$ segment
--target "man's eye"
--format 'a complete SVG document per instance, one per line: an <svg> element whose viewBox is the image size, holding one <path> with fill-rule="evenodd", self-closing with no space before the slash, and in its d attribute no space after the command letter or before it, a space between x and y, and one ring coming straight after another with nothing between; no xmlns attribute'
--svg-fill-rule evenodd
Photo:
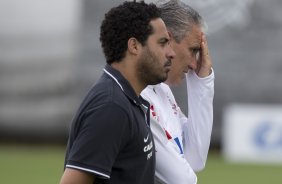
<svg viewBox="0 0 282 184"><path fill-rule="evenodd" d="M200 54L199 50L198 50L195 55L196 60L198 61L200 58Z"/></svg>
<svg viewBox="0 0 282 184"><path fill-rule="evenodd" d="M200 55L200 49L199 48L195 48L191 50L193 55L196 59L197 61L199 59Z"/></svg>
<svg viewBox="0 0 282 184"><path fill-rule="evenodd" d="M169 42L168 41L167 41L160 42L160 45L165 46L165 45L169 45Z"/></svg>
<svg viewBox="0 0 282 184"><path fill-rule="evenodd" d="M200 50L201 49L196 48L194 49L192 49L193 54L198 54Z"/></svg>

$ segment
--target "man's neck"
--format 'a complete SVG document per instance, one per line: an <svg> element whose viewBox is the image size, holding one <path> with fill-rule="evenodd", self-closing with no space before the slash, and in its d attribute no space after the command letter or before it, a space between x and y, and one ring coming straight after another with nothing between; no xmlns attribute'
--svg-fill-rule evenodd
<svg viewBox="0 0 282 184"><path fill-rule="evenodd" d="M114 62L110 65L115 69L118 70L123 76L130 84L135 92L137 96L139 96L141 92L146 86L147 85L143 84L142 83L138 78L136 74L136 69L133 64L128 64L128 62L124 62L125 61L121 62Z"/></svg>

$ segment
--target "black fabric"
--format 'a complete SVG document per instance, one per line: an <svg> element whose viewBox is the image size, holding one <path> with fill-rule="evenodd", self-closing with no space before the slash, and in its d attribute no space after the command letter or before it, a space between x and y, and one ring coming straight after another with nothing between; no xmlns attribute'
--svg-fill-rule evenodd
<svg viewBox="0 0 282 184"><path fill-rule="evenodd" d="M148 102L137 96L128 82L118 71L107 65L104 73L98 82L90 91L82 103L73 120L67 149L65 167L72 167L96 174L96 183L131 184L153 184L154 179L155 161L155 152L153 138L149 126L149 116L147 117L149 106ZM110 179L106 179L109 175Z"/></svg>

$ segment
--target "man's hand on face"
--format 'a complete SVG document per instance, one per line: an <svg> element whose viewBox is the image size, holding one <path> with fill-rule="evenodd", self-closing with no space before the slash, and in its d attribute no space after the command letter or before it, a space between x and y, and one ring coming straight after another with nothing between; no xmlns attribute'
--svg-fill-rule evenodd
<svg viewBox="0 0 282 184"><path fill-rule="evenodd" d="M212 62L209 53L207 41L206 37L203 32L201 36L201 48L199 52L198 64L196 72L199 77L203 78L209 76L211 72Z"/></svg>

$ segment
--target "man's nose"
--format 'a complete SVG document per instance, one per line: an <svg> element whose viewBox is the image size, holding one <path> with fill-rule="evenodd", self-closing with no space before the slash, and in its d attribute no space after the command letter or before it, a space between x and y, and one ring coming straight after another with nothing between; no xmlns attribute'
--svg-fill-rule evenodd
<svg viewBox="0 0 282 184"><path fill-rule="evenodd" d="M175 53L171 46L172 45L168 45L167 58L172 59L174 58L176 54Z"/></svg>

